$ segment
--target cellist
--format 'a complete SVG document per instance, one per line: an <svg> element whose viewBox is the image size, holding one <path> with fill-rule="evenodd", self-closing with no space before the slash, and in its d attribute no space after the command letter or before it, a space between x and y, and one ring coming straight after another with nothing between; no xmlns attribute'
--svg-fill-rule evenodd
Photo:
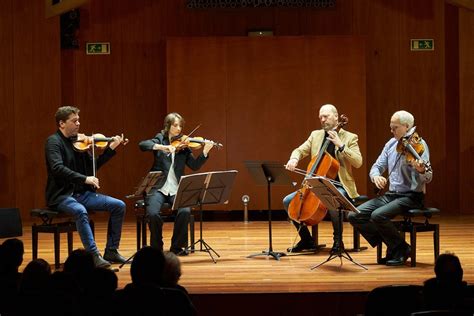
<svg viewBox="0 0 474 316"><path fill-rule="evenodd" d="M291 153L290 158L285 167L290 171L294 171L299 161L309 155L313 158L318 154L326 139L330 140L326 152L338 161L340 166L335 180L340 182L344 186L339 189L344 195L350 198L355 198L359 196L352 172L352 167L359 168L362 164L363 159L358 144L358 135L347 131L342 128L336 133L335 129L338 124L339 116L336 107L331 104L324 104L319 111L319 118L322 129L312 131L308 139ZM292 222L299 231L299 235L301 239L297 244L287 249L288 252L295 252L312 251L316 250L316 246L310 233L306 225L293 220ZM337 210L329 210L333 228L333 245L331 249L331 253L335 252L342 244L342 240L339 240L339 235L338 214ZM282 201L287 212L291 201L298 192L293 192L285 197Z"/></svg>

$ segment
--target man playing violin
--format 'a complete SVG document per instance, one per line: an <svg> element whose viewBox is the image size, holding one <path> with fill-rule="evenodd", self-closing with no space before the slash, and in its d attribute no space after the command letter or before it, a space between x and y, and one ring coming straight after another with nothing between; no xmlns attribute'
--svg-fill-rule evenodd
<svg viewBox="0 0 474 316"><path fill-rule="evenodd" d="M186 166L196 171L207 161L209 152L214 145L213 142L205 142L202 153L196 158L194 156L190 148L187 147L187 140L183 137L181 141L175 146L173 140L180 137L184 124L184 120L180 114L172 112L165 117L163 130L151 139L142 141L138 144L142 151L153 151L154 161L150 171L163 171L163 176L158 181L154 189L149 192L149 196L147 200L147 215L149 219L150 235L150 243L152 247L163 250L163 238L162 234L163 222L160 213L162 207L164 203L168 203L172 205L177 192L179 180L184 174ZM191 209L188 207L178 209L176 214L171 244L170 251L180 256L187 255L186 248L188 244L188 226Z"/></svg>
<svg viewBox="0 0 474 316"><path fill-rule="evenodd" d="M340 166L335 180L340 182L343 186L338 189L347 197L356 198L359 196L352 173L352 167L359 168L362 164L362 157L358 143L358 136L341 128L338 133L334 130L338 126L339 118L338 112L335 106L331 104L324 104L319 111L319 117L322 129L313 131L306 141L292 152L286 166L288 170L293 171L300 160L309 155L314 158L318 154L326 138L330 141L326 151L328 153L339 162ZM295 246L288 248L287 252L293 252L312 251L316 250L316 246L307 227L295 221L292 222L299 231L299 235L301 239ZM337 210L328 210L331 219L334 232L333 237L334 242L330 252L335 253L342 245L340 238L342 231L339 234L339 219ZM283 202L284 206L287 211L292 200L298 192L294 192L284 197Z"/></svg>
<svg viewBox="0 0 474 316"><path fill-rule="evenodd" d="M399 234L391 219L410 209L423 207L426 184L432 180L432 170L426 168L429 158L429 150L425 141L420 139L425 151L421 154L422 161L414 160L408 162L403 153L397 152L397 146L407 137L413 133L414 119L413 115L406 111L397 111L391 116L390 127L393 137L385 145L381 153L371 169L369 175L371 180L380 191L390 182L389 191L359 206L360 213L349 213L349 220L353 226L357 228L373 248L382 242L387 245L387 255L381 262L390 266L404 265L410 254L411 248ZM382 174L388 169L388 180Z"/></svg>
<svg viewBox="0 0 474 316"><path fill-rule="evenodd" d="M46 189L46 199L48 207L74 216L79 234L85 250L93 254L94 262L97 267L110 267L110 262L119 263L125 262L125 258L118 253L123 221L125 215L126 207L124 202L115 198L94 192L100 187L98 178L90 175L96 172L92 170L94 163L91 155L88 151L79 152L75 150L73 144L77 141L80 124L79 119L79 109L72 106L65 106L58 108L55 117L59 129L47 139L45 147L46 166L48 175ZM108 226L107 241L103 258L98 249L89 223L88 210L103 211L110 211L110 216ZM115 149L124 141L120 135L111 138L109 145L102 154L98 156L96 165L98 169L116 154Z"/></svg>

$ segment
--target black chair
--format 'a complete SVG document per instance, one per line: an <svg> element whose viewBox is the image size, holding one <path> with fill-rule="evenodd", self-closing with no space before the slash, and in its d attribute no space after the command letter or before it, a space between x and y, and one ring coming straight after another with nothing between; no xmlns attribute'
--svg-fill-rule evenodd
<svg viewBox="0 0 474 316"><path fill-rule="evenodd" d="M78 231L74 220L72 216L65 213L45 208L39 208L37 209L32 209L30 213L33 218L39 218L41 221L40 225L34 222L32 225L32 256L34 261L38 256L38 241L39 233L52 233L54 236L54 245L55 267L57 270L60 266L60 233L67 233L68 254L71 254L73 247L73 232ZM94 221L89 216L89 221L93 234L95 234L95 228ZM93 213L94 212L90 212L89 215Z"/></svg>
<svg viewBox="0 0 474 316"><path fill-rule="evenodd" d="M422 305L422 294L423 286L419 285L389 285L385 286L381 286L373 289L369 294L367 298L366 305L365 316L384 316L388 315L399 316L411 315L411 313L419 311L419 309Z"/></svg>
<svg viewBox="0 0 474 316"><path fill-rule="evenodd" d="M395 225L405 239L405 233L410 233L411 257L411 266L416 267L416 253L417 241L416 237L418 232L433 232L434 256L435 262L439 255L440 244L439 235L439 224L435 224L429 223L429 219L440 213L440 210L436 208L429 208L418 209L412 209L402 214L403 220L394 221ZM377 245L377 262L380 263L382 256L382 244ZM422 218L423 222L414 221L415 218Z"/></svg>
<svg viewBox="0 0 474 316"><path fill-rule="evenodd" d="M148 219L145 212L145 207L144 200L137 200L134 205L135 212L136 218L136 223L137 251L143 247L147 246L147 227ZM175 213L171 210L172 206L167 203L164 203L160 211L160 215L164 221L174 221L175 217ZM194 252L195 248L194 241L195 243L195 221L194 214L190 214L189 231L190 238L191 252Z"/></svg>

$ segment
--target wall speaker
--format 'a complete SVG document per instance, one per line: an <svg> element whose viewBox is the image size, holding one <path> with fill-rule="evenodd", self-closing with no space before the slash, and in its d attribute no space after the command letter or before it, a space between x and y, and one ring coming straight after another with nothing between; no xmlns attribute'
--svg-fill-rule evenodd
<svg viewBox="0 0 474 316"><path fill-rule="evenodd" d="M22 236L22 224L19 209L17 208L0 208L0 238L8 238Z"/></svg>
<svg viewBox="0 0 474 316"><path fill-rule="evenodd" d="M80 24L80 14L78 9L74 9L61 15L60 21L61 35L61 49L79 49L79 39L78 39Z"/></svg>

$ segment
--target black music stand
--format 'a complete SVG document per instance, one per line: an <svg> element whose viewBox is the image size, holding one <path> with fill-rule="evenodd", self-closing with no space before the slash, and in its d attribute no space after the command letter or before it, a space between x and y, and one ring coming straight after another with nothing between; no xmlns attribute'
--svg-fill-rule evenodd
<svg viewBox="0 0 474 316"><path fill-rule="evenodd" d="M312 267L311 270L315 269L337 257L339 257L342 265L342 257L361 267L366 270L368 270L366 267L354 261L347 251L344 248L342 240L343 211L359 212L349 200L335 187L334 183L338 183L337 182L324 177L317 176L306 180L311 187L311 189L327 208L333 210L338 210L339 219L338 223L339 227L339 237L341 241L336 251L330 253L329 257L323 262Z"/></svg>
<svg viewBox="0 0 474 316"><path fill-rule="evenodd" d="M272 245L272 227L271 212L272 214L271 205L271 185L291 185L292 181L288 175L282 163L266 161L243 161L257 185L267 185L268 209L269 241L269 246L268 250L258 253L250 255L246 258L250 258L258 256L271 256L276 260L280 260L280 257L287 255L281 252L274 252Z"/></svg>
<svg viewBox="0 0 474 316"><path fill-rule="evenodd" d="M200 238L194 244L200 243L200 251L208 253L215 264L216 262L212 254L212 251L217 257L221 257L203 238L203 213L202 204L227 204L231 189L238 171L234 170L230 170L228 171L219 171L194 174L181 177L172 208L173 210L185 207L193 207L198 206L200 211ZM185 251L187 251L191 246L188 246Z"/></svg>
<svg viewBox="0 0 474 316"><path fill-rule="evenodd" d="M126 196L126 198L143 198L144 204L144 209L145 217L147 214L147 205L146 198L149 192L156 184L158 180L162 175L162 171L151 171L144 177L143 177L136 190L135 193ZM130 257L123 263L118 267L121 268L132 259L137 254L135 253ZM143 229L147 229L144 226Z"/></svg>

